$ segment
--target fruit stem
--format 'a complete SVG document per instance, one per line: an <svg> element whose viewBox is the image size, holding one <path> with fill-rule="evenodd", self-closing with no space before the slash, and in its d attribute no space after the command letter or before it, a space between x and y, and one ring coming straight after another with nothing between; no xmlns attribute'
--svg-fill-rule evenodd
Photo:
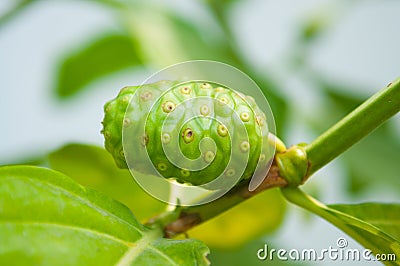
<svg viewBox="0 0 400 266"><path fill-rule="evenodd" d="M366 101L337 123L309 144L305 146L307 157L309 164L308 170L305 178L310 176L322 167L338 156L382 124L391 117L400 111L400 77L396 80L389 84Z"/></svg>
<svg viewBox="0 0 400 266"><path fill-rule="evenodd" d="M191 228L212 218L235 206L253 196L267 189L278 187L283 187L287 185L287 181L278 175L279 168L274 161L271 168L263 182L253 191L249 191L249 182L243 182L218 199L212 202L206 204L195 206L184 207L180 210L179 217L175 220L168 219L171 223L166 224L164 218L156 217L148 221L147 225L151 226L155 224L164 225L164 236L171 238L185 232ZM172 215L165 215L168 217L172 217ZM158 222L162 219L162 223Z"/></svg>

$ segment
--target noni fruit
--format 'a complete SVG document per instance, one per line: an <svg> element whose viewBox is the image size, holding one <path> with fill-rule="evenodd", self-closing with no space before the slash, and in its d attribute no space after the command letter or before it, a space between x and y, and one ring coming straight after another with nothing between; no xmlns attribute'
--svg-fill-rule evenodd
<svg viewBox="0 0 400 266"><path fill-rule="evenodd" d="M268 129L265 115L257 105L254 99L215 83L198 81L184 82L161 81L156 83L123 88L116 98L105 104L104 108L105 114L102 133L105 138L105 147L113 156L118 167L123 168L132 167L146 174L147 169L140 166L144 156L148 156L157 172L164 178L173 179L180 183L195 185L202 185L212 181L218 177L225 179L230 178L236 174L241 172L239 180L251 178L257 167L266 167L271 156L271 147L268 143ZM122 135L125 128L133 132L138 131L144 125L143 133L132 139L130 147L123 147ZM134 157L130 158L131 162L127 164L124 148L133 149ZM182 167L179 161L181 157L192 162ZM167 156L166 151L169 146L174 148L171 156ZM236 169L244 163L243 169ZM213 141L203 141L209 138ZM143 153L144 149L148 155Z"/></svg>

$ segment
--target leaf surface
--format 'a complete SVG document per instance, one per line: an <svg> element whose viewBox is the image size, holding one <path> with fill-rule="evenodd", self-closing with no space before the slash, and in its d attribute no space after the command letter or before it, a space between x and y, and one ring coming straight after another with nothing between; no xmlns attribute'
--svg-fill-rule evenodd
<svg viewBox="0 0 400 266"><path fill-rule="evenodd" d="M48 164L53 169L64 173L75 180L82 185L89 187L106 194L122 203L131 209L139 221L144 221L161 212L165 209L166 204L154 198L145 192L135 181L128 170L124 169L119 169L115 164L113 157L103 148L95 146L82 144L68 144L53 152L48 157Z"/></svg>
<svg viewBox="0 0 400 266"><path fill-rule="evenodd" d="M365 203L361 204L343 205L335 205L327 206L307 195L297 188L284 188L282 191L286 198L293 203L310 211L318 215L334 225L353 238L366 248L371 250L376 255L395 256L395 260L381 261L387 265L400 265L400 243L399 238L400 226L399 222L400 214L400 204Z"/></svg>
<svg viewBox="0 0 400 266"><path fill-rule="evenodd" d="M30 166L6 166L0 168L0 234L2 238L0 242L0 265L57 265L61 264L66 265L207 265L208 261L205 256L208 252L208 248L201 242L193 239L181 240L169 240L161 238L161 232L155 229L149 229L138 222L127 207L94 190L84 187L62 174L48 169Z"/></svg>
<svg viewBox="0 0 400 266"><path fill-rule="evenodd" d="M331 208L350 215L374 226L396 239L400 243L400 204L390 203L363 203L361 204L341 204L327 205Z"/></svg>

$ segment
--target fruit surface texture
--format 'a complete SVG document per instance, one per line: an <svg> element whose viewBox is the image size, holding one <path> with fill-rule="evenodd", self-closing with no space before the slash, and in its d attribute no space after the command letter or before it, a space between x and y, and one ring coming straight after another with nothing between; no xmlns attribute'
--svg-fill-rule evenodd
<svg viewBox="0 0 400 266"><path fill-rule="evenodd" d="M252 97L244 95L234 90L215 83L200 81L182 82L160 81L155 83L123 88L115 99L108 102L104 107L105 114L102 132L105 138L105 147L113 156L118 167L123 168L131 168L144 173L152 173L143 163L143 158L149 158L154 168L162 177L182 183L193 185L203 185L218 179L219 185L223 185L225 179L234 178L241 180L251 178L257 167L267 166L271 148L268 144L268 128L265 114L261 111ZM123 133L132 136L127 145L123 145ZM127 148L132 156L126 157Z"/></svg>

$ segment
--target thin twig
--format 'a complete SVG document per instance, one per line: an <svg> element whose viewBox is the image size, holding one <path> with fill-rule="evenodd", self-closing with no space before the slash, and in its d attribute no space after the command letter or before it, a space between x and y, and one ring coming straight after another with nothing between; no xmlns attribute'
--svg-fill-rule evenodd
<svg viewBox="0 0 400 266"><path fill-rule="evenodd" d="M244 182L236 187L220 198L212 202L203 205L186 207L181 209L179 217L172 222L165 225L164 230L165 237L171 238L175 236L183 233L195 226L200 224L216 216L242 202L265 190L277 187L284 187L287 185L287 181L280 176L278 167L274 161L265 179L255 191L249 191L248 188L249 182ZM153 218L153 222L158 218Z"/></svg>

